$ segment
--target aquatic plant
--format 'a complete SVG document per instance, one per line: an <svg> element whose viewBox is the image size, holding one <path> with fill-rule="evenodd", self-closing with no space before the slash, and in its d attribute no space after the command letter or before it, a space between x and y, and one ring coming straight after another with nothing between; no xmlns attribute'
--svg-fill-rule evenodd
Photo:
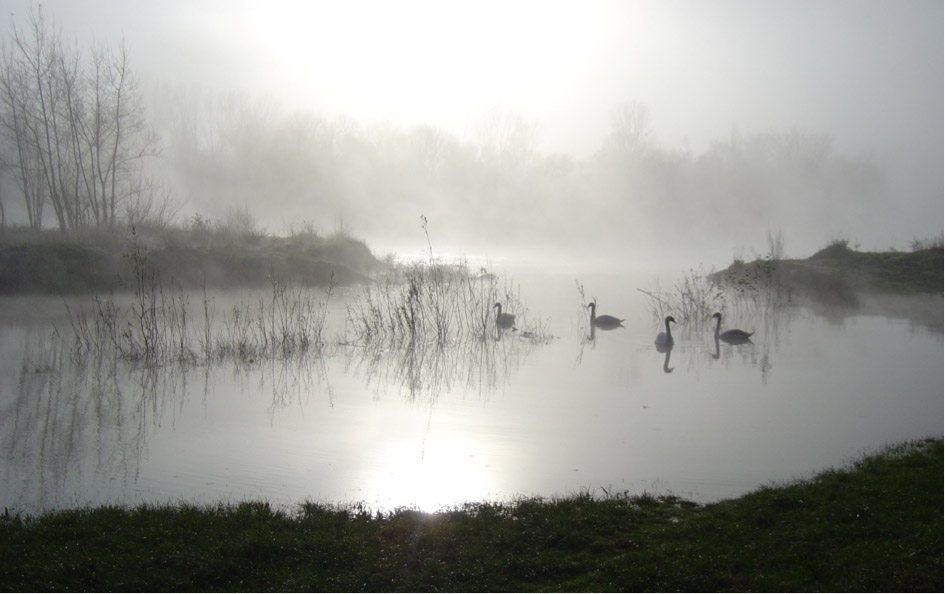
<svg viewBox="0 0 945 594"><path fill-rule="evenodd" d="M444 346L501 336L503 329L496 327L494 304L500 301L505 311L516 315L517 327L506 331L531 340L547 339L539 320L530 320L526 308L513 284L507 279L502 280L484 267L474 275L464 259L452 264L442 263L434 255L426 217L420 216L429 251L426 259L394 267L371 283L363 286L347 306L346 330L342 343L367 345L378 341L386 345L407 346L430 343Z"/></svg>
<svg viewBox="0 0 945 594"><path fill-rule="evenodd" d="M149 367L174 362L205 363L226 358L250 360L260 357L287 357L304 353L318 353L327 345L325 330L328 304L334 289L333 277L326 290L295 286L270 274L270 293L267 297L259 296L255 304L240 302L224 319L221 327L213 323L217 305L204 286L202 301L202 324L194 323L188 296L178 284L167 290L159 272L151 265L133 233L128 257L134 274L131 284L133 291L130 305L123 309L114 297L96 297L90 311L73 311L66 305L73 333L72 352L77 358L103 357L142 362Z"/></svg>
<svg viewBox="0 0 945 594"><path fill-rule="evenodd" d="M130 289L130 301L97 296L89 308L67 309L72 330L71 353L78 358L112 358L155 367L173 362L204 364L225 359L250 362L263 358L283 358L320 353L330 344L326 329L328 305L334 290L334 275L330 275L327 289L298 286L281 278L273 267L268 274L270 292L239 301L216 322L217 304L204 283L197 307L192 307L189 294L171 277L165 278L142 245L133 227L125 256L131 275L121 283ZM424 218L424 231L430 251L427 260L392 266L356 292L346 307L345 332L337 339L341 344L365 346L375 344L406 347L431 344L445 346L513 334L516 339L537 343L550 339L539 319L531 319L514 285L481 268L479 274L472 274L465 260L451 265L435 259ZM495 327L495 302L517 315L517 328L505 329Z"/></svg>
<svg viewBox="0 0 945 594"><path fill-rule="evenodd" d="M658 320L663 320L668 315L673 315L682 323L708 320L714 312L726 310L729 299L722 287L710 278L701 265L697 268L691 269L668 291L662 290L658 280L651 290L637 289L647 296L651 315Z"/></svg>
<svg viewBox="0 0 945 594"><path fill-rule="evenodd" d="M213 346L209 350L213 357L250 361L259 358L284 358L309 353L319 354L327 345L326 333L327 311L329 301L333 293L333 283L323 292L307 287L298 287L271 277L271 292L265 297L259 296L254 305L241 300L224 318L220 334L213 338Z"/></svg>
<svg viewBox="0 0 945 594"><path fill-rule="evenodd" d="M494 303L501 302L506 310L514 312L522 323L520 330L528 326L525 308L516 291L508 280L504 284L492 276L472 275L465 260L451 266L434 261L410 263L364 286L347 306L346 343L368 344L375 341L405 345L423 343L447 345L488 338L496 333Z"/></svg>

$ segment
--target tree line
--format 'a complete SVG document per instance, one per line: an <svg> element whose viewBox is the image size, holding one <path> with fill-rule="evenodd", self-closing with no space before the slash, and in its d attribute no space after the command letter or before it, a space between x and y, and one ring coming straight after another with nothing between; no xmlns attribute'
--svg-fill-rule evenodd
<svg viewBox="0 0 945 594"><path fill-rule="evenodd" d="M345 116L330 118L306 111L286 112L270 101L243 93L215 94L192 88L157 87L148 113L123 42L113 49L95 45L86 54L63 42L62 34L39 9L4 42L0 76L0 131L3 174L16 180L20 196L0 196L0 215L11 200L22 200L30 227L44 227L44 213L52 213L60 230L173 219L170 192L189 197L194 208L219 215L233 211L268 217L265 224L289 226L303 221L321 223L341 219L369 237L415 226L419 213L434 221L458 221L456 228L485 241L513 238L525 242L569 235L585 239L633 237L652 244L664 238L658 221L671 218L675 225L697 230L740 229L768 219L785 228L833 219L856 221L850 205L872 217L886 199L882 170L871 159L840 154L830 135L796 130L745 134L736 130L697 155L691 149L662 147L655 141L649 108L634 100L613 108L610 131L594 155L583 159L538 151L540 126L518 113L497 108L483 115L462 135L428 124L400 125L383 121L368 126ZM739 238L725 237L726 244L739 243ZM152 168L159 153L162 169Z"/></svg>
<svg viewBox="0 0 945 594"><path fill-rule="evenodd" d="M428 124L401 125L383 121L368 126L343 116L332 119L308 112L284 112L272 103L246 94L214 95L195 90L166 89L154 119L160 124L168 164L175 184L218 213L244 209L257 215L279 213L264 222L278 226L286 221L343 219L360 232L374 238L390 230L415 230L419 213L427 215L435 232L454 220L456 231L491 244L508 239L527 242L563 238L594 241L631 237L657 245L661 237L658 221L701 233L755 227L763 220L787 229L834 220L849 233L858 217L874 217L888 207L883 170L868 157L844 155L829 134L794 130L742 134L737 128L699 153L687 148L667 148L656 142L648 106L634 100L614 107L611 129L594 155L581 159L562 154L542 154L538 149L540 126L518 113L495 108L462 135Z"/></svg>

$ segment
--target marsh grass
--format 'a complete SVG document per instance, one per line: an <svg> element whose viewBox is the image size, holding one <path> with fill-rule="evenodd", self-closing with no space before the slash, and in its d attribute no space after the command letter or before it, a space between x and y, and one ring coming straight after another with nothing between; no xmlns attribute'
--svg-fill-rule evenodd
<svg viewBox="0 0 945 594"><path fill-rule="evenodd" d="M259 358L284 358L301 354L318 354L327 344L325 329L328 303L335 287L332 281L326 289L295 286L270 274L270 293L252 303L241 302L223 317L222 326L215 323L216 303L204 286L198 317L193 315L189 294L172 282L169 290L133 234L128 257L134 274L130 282L132 293L130 304L122 307L114 297L95 297L89 311L73 311L66 305L72 331L72 355L77 358L109 358L134 362L149 366L160 366L172 363L206 364L225 359L252 360Z"/></svg>
<svg viewBox="0 0 945 594"><path fill-rule="evenodd" d="M674 316L678 323L703 322L711 318L711 315L717 311L725 311L729 301L729 297L720 285L710 280L709 275L701 266L688 270L673 286L671 290L664 290L658 280L650 290L637 289L647 297L649 310L654 319L661 320L670 315Z"/></svg>
<svg viewBox="0 0 945 594"><path fill-rule="evenodd" d="M347 331L346 342L364 345L375 342L393 345L407 345L433 343L442 346L460 344L472 340L485 340L496 333L494 303L502 302L503 311L516 313L519 330L526 327L526 312L517 292L507 283L503 285L493 277L472 276L465 261L451 266L438 263L414 262L362 288L347 308Z"/></svg>
<svg viewBox="0 0 945 594"><path fill-rule="evenodd" d="M62 367L63 357L67 356L61 347L62 343L55 330L50 334L45 336L35 333L28 334L21 364L21 371L25 374L42 374L52 372Z"/></svg>
<svg viewBox="0 0 945 594"><path fill-rule="evenodd" d="M426 217L420 217L429 252L426 259L396 266L373 282L363 287L346 309L346 331L342 340L344 344L367 346L374 344L401 347L429 344L445 347L500 337L504 330L496 327L494 304L501 303L503 311L516 316L515 328L506 331L536 342L550 339L540 320L530 318L518 291L508 279L500 279L484 268L474 275L465 259L453 264L443 263L435 257L430 239Z"/></svg>
<svg viewBox="0 0 945 594"><path fill-rule="evenodd" d="M73 310L66 306L72 332L71 351L75 358L111 358L148 366L160 366L172 363L205 364L226 360L253 362L259 359L320 355L331 344L362 347L376 353L392 348L419 348L418 352L400 357L406 361L436 361L427 346L456 348L509 335L534 345L551 339L539 317L531 317L513 284L483 270L473 275L465 261L447 265L434 257L424 219L424 230L430 250L427 260L392 267L374 281L360 287L346 306L345 330L335 343L326 333L328 306L334 290L333 276L326 289L297 286L280 278L270 269L268 294L244 299L222 313L222 321L217 321L217 303L204 286L195 306L190 301L195 294L164 278L132 229L125 257L133 275L122 284L130 289L130 302L122 306L114 296L95 298L88 308ZM501 302L505 312L517 315L516 327L504 330L496 327L494 303ZM427 365L405 364L405 370L427 369Z"/></svg>
<svg viewBox="0 0 945 594"><path fill-rule="evenodd" d="M792 291L783 285L777 272L778 261L768 256L763 265L740 268L737 261L729 270L735 271L723 278L713 269L707 270L702 266L690 269L668 290L663 290L658 280L651 289L637 289L647 297L650 314L654 319L661 320L670 314L679 322L701 328L712 324L712 315L718 311L726 319L750 320L767 324L766 320L776 315L792 302Z"/></svg>
<svg viewBox="0 0 945 594"><path fill-rule="evenodd" d="M696 268L690 268L673 286L671 290L664 291L658 283L651 290L637 289L647 296L651 315L659 321L672 314L678 322L694 324L701 327L711 323L711 316L718 311L724 318L753 319L766 319L792 301L792 291L782 281L779 270L784 254L785 238L780 228L767 231L768 254L763 258L759 258L754 266L747 266L739 258L723 273L717 272L714 268L707 270L701 264Z"/></svg>
<svg viewBox="0 0 945 594"><path fill-rule="evenodd" d="M375 513L361 505L345 507L308 503L291 510L257 501L201 508L192 506L80 509L27 518L7 513L0 517L0 582L11 591L85 590L168 591L942 591L942 439L929 439L900 445L806 480L764 487L736 499L701 506L672 496L582 493L549 499L526 498L515 501L470 503L430 515L409 509Z"/></svg>

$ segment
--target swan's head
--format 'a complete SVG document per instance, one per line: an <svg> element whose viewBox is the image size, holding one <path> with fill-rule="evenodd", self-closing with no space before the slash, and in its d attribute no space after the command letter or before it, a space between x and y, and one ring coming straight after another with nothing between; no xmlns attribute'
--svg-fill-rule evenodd
<svg viewBox="0 0 945 594"><path fill-rule="evenodd" d="M665 323L667 323L667 324L671 322L674 323L676 323L675 319L671 316L667 316L665 319Z"/></svg>
<svg viewBox="0 0 945 594"><path fill-rule="evenodd" d="M596 302L592 301L593 302L588 303L587 307L594 309L596 308Z"/></svg>
<svg viewBox="0 0 945 594"><path fill-rule="evenodd" d="M497 301L493 307L494 308L501 308L501 304L498 302Z"/></svg>
<svg viewBox="0 0 945 594"><path fill-rule="evenodd" d="M717 312L710 316L714 319L718 319L720 320L722 316L721 313Z"/></svg>

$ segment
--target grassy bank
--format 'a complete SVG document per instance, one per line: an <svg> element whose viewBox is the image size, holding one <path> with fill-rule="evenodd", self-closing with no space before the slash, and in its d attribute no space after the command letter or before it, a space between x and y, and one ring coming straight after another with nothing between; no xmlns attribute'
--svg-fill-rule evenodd
<svg viewBox="0 0 945 594"><path fill-rule="evenodd" d="M863 296L869 294L904 295L943 294L943 250L941 244L909 252L860 252L851 249L846 241L836 241L806 259L760 259L749 263L737 261L726 269L710 275L710 280L736 287L745 292L750 292L760 287L774 287L792 296L825 305L855 306L859 304Z"/></svg>
<svg viewBox="0 0 945 594"><path fill-rule="evenodd" d="M134 282L134 261L142 257L160 274L166 287L179 286L183 289L265 287L273 277L309 286L360 282L381 266L364 242L340 233L324 236L311 231L282 237L253 232L239 232L228 229L190 228L170 228L152 229L140 227L106 231L89 230L80 233L64 234L54 231L34 232L5 230L0 236L0 294L48 293L53 294L100 293L125 289Z"/></svg>
<svg viewBox="0 0 945 594"><path fill-rule="evenodd" d="M585 495L553 500L527 500L506 504L469 504L463 509L429 515L407 510L385 515L308 504L292 515L259 503L207 508L180 507L67 511L29 519L8 516L0 520L0 588L7 590L148 590L509 591L554 590L591 591L941 591L943 587L943 447L941 439L904 444L864 459L845 469L828 471L806 481L761 489L737 499L701 506L670 497L616 496L601 500Z"/></svg>

